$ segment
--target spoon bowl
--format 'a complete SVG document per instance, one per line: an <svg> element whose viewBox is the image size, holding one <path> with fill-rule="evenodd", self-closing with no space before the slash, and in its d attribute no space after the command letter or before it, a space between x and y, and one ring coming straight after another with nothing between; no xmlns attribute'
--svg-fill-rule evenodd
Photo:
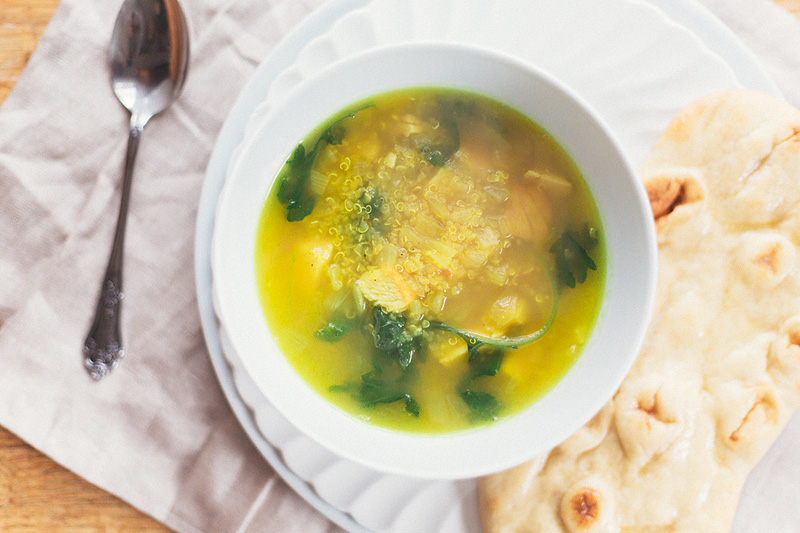
<svg viewBox="0 0 800 533"><path fill-rule="evenodd" d="M177 0L127 0L121 8L112 35L109 53L111 68L112 87L118 99L133 115L137 115L146 120L169 107L181 91L187 72L189 53L188 31L185 17Z"/></svg>
<svg viewBox="0 0 800 533"><path fill-rule="evenodd" d="M180 94L188 71L189 55L189 34L185 16L178 0L126 0L120 9L112 35L109 51L112 87L118 99L131 115L119 211L111 254L101 287L94 319L83 348L84 365L95 380L100 379L110 372L124 355L120 331L120 314L122 297L122 268L125 230L134 162L144 127L150 119L170 106Z"/></svg>

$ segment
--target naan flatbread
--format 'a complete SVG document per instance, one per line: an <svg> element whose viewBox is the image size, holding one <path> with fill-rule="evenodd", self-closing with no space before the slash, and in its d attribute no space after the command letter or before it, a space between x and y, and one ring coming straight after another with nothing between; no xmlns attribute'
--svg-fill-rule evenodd
<svg viewBox="0 0 800 533"><path fill-rule="evenodd" d="M656 221L659 253L656 305L646 338L635 365L612 400L583 428L545 456L505 472L483 478L479 485L482 522L486 532L728 532L745 479L800 404L800 225L800 111L772 96L742 89L709 96L681 110L657 142L641 170Z"/></svg>

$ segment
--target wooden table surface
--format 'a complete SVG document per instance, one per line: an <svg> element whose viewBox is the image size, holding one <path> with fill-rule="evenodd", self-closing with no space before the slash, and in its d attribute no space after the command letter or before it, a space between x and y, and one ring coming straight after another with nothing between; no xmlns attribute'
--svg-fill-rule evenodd
<svg viewBox="0 0 800 533"><path fill-rule="evenodd" d="M0 532L68 531L72 532L169 531L160 524L121 501L73 474L35 450L8 431L0 426ZM49 20L58 4L58 0L0 0L0 104L6 98L25 66ZM774 0L795 15L800 17L800 0Z"/></svg>

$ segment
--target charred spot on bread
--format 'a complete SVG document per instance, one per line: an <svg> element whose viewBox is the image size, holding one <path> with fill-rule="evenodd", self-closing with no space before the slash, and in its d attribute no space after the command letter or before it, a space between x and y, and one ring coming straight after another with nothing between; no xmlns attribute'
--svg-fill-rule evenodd
<svg viewBox="0 0 800 533"><path fill-rule="evenodd" d="M678 207L684 204L692 203L704 199L704 193L697 179L688 175L676 175L662 174L648 180L644 185L647 193L654 219L657 220L672 213Z"/></svg>
<svg viewBox="0 0 800 533"><path fill-rule="evenodd" d="M573 515L581 525L593 522L597 519L599 512L599 495L593 490L588 488L574 496L571 501L571 507L573 511Z"/></svg>
<svg viewBox="0 0 800 533"><path fill-rule="evenodd" d="M607 492L603 488L603 482L597 479L585 479L571 486L562 496L560 507L563 524L570 533L586 533L606 530L608 525L608 518L611 512L610 506L612 502L606 499Z"/></svg>

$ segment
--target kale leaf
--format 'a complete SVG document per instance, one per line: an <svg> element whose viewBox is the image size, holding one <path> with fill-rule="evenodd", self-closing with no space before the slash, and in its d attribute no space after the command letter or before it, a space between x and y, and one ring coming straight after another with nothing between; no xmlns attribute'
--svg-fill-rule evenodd
<svg viewBox="0 0 800 533"><path fill-rule="evenodd" d="M285 207L285 214L288 221L292 222L302 220L313 211L316 201L315 195L309 190L308 183L317 156L321 148L325 145L337 145L341 143L347 131L342 123L347 119L352 118L358 113L370 105L346 115L333 122L318 138L310 151L307 151L302 142L297 145L289 159L285 163L278 177L278 188L277 195L278 199Z"/></svg>
<svg viewBox="0 0 800 533"><path fill-rule="evenodd" d="M377 189L370 182L364 189L359 198L358 202L367 214L367 218L373 220L379 217L384 202L384 198Z"/></svg>
<svg viewBox="0 0 800 533"><path fill-rule="evenodd" d="M499 370L504 357L504 351L499 349L493 350L483 350L476 352L474 356L470 356L469 363L472 370L472 379L484 376L495 376Z"/></svg>
<svg viewBox="0 0 800 533"><path fill-rule="evenodd" d="M445 165L450 158L460 148L460 138L457 123L453 120L449 118L443 118L438 123L438 127L431 127L424 132L417 135L415 141L423 159L434 166L441 167Z"/></svg>
<svg viewBox="0 0 800 533"><path fill-rule="evenodd" d="M504 350L499 349L475 351L474 357L470 356L469 363L472 372L462 381L459 396L476 415L479 419L488 420L493 420L497 418L501 407L499 401L492 395L485 392L474 390L470 387L480 384L480 378L495 376L499 370L504 357Z"/></svg>
<svg viewBox="0 0 800 533"><path fill-rule="evenodd" d="M585 282L588 274L588 270L596 270L597 266L589 255L587 251L578 241L573 233L569 231L565 231L562 235L551 247L549 251L554 255L556 268L559 281L568 287L573 288Z"/></svg>
<svg viewBox="0 0 800 533"><path fill-rule="evenodd" d="M492 420L496 419L500 409L500 405L497 399L489 393L467 389L461 392L460 396L465 403L482 419L487 420Z"/></svg>
<svg viewBox="0 0 800 533"><path fill-rule="evenodd" d="M317 142L311 152L307 153L302 143L297 146L285 164L278 178L279 187L277 194L278 200L285 205L285 213L287 220L291 222L301 220L313 211L316 199L308 189L308 183L311 171L321 143Z"/></svg>
<svg viewBox="0 0 800 533"><path fill-rule="evenodd" d="M341 144L346 133L346 130L341 123L341 121L347 118L351 118L355 115L348 115L333 125L324 132L320 138L321 141L323 141L329 145L339 145Z"/></svg>
<svg viewBox="0 0 800 533"><path fill-rule="evenodd" d="M420 408L419 404L411 395L400 388L398 381L390 381L383 378L379 372L372 371L361 375L362 383L359 391L358 398L363 405L370 406L374 406L381 403L393 403L397 401L405 401L405 411L415 416L419 416Z"/></svg>
<svg viewBox="0 0 800 533"><path fill-rule="evenodd" d="M420 413L420 405L411 395L403 390L399 381L393 381L383 378L381 373L377 371L371 371L361 375L361 383L353 382L330 386L329 391L335 393L348 393L357 401L366 407L371 408L381 404L388 404L400 401L405 401L405 411L414 416L418 417Z"/></svg>
<svg viewBox="0 0 800 533"><path fill-rule="evenodd" d="M373 335L376 348L380 351L388 355L404 370L408 369L414 357L415 347L411 336L407 333L405 321L402 315L385 312L380 306L375 306L373 310Z"/></svg>

